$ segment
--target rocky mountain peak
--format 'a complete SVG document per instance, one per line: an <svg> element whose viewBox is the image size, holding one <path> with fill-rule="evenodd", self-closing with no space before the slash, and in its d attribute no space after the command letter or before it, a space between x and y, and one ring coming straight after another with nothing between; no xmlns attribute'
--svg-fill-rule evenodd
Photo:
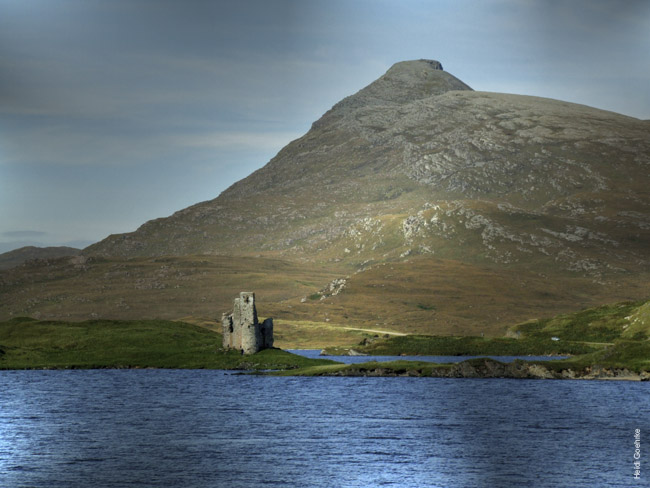
<svg viewBox="0 0 650 488"><path fill-rule="evenodd" d="M355 94L344 99L338 103L319 120L313 125L316 127L333 119L348 115L358 109L379 106L401 105L443 94L450 91L463 90L473 90L469 86L449 73L444 71L441 62L433 60L422 59L398 62L389 68L385 74Z"/></svg>
<svg viewBox="0 0 650 488"><path fill-rule="evenodd" d="M428 75L430 71L443 71L443 66L439 61L425 59L405 61L395 63L386 73L386 75L411 77L426 76Z"/></svg>

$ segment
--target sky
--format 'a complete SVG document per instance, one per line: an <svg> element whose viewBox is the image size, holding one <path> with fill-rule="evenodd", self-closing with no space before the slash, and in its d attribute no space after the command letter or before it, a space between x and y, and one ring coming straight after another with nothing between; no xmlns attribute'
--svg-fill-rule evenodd
<svg viewBox="0 0 650 488"><path fill-rule="evenodd" d="M307 132L313 122L338 101L377 79L395 62L422 58L439 60L447 71L477 90L534 95L579 103L650 120L650 0L584 0L564 1L504 0L237 0L0 0L0 253L26 245L84 247L114 233L131 232L149 219L164 217L190 205L215 198L230 185L266 164L283 146Z"/></svg>

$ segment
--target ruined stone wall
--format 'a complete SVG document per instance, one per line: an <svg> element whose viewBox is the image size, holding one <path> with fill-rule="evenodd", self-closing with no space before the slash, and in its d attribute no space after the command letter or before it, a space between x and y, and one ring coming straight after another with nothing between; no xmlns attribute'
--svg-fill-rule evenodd
<svg viewBox="0 0 650 488"><path fill-rule="evenodd" d="M273 332L273 318L267 318L262 324L262 342L263 348L272 348L274 343Z"/></svg>
<svg viewBox="0 0 650 488"><path fill-rule="evenodd" d="M248 292L241 292L239 297L234 300L233 314L223 314L222 319L223 347L226 348L240 349L244 354L253 354L264 348L273 347L273 324L272 319L266 319L263 323L259 323L255 302L255 297L254 293Z"/></svg>
<svg viewBox="0 0 650 488"><path fill-rule="evenodd" d="M222 334L223 336L222 345L224 349L233 348L234 344L233 338L234 328L233 315L225 313L222 316Z"/></svg>
<svg viewBox="0 0 650 488"><path fill-rule="evenodd" d="M242 348L242 329L243 321L242 323L241 304L241 297L234 300L233 317L233 327L234 329L231 340L233 348L240 349Z"/></svg>

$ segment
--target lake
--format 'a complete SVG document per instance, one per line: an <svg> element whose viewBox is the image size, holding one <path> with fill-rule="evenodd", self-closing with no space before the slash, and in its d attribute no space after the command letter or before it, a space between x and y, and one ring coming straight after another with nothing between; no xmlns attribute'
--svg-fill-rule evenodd
<svg viewBox="0 0 650 488"><path fill-rule="evenodd" d="M489 357L502 362L507 363L519 359L530 361L543 361L564 359L568 356L371 356L341 356L321 355L319 349L303 349L299 350L288 350L288 352L301 355L313 359L327 359L348 364L355 364L372 361L385 362L398 360L417 361L440 363L455 363L474 358L483 357Z"/></svg>
<svg viewBox="0 0 650 488"><path fill-rule="evenodd" d="M70 370L66 371L0 371L0 484L3 488L148 487L212 488L217 487L418 487L625 487L645 485L633 479L634 431L640 428L642 440L650 429L650 383L614 381L561 381L488 379L312 377L308 378L243 376L221 371L197 370ZM647 448L641 447L643 468L647 465Z"/></svg>

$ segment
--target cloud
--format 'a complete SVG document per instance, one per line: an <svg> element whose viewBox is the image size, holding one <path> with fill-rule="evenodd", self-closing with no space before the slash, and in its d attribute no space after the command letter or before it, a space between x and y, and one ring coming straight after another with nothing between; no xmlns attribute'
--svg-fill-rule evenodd
<svg viewBox="0 0 650 488"><path fill-rule="evenodd" d="M19 165L36 164L71 166L94 166L103 165L112 166L136 163L140 161L148 161L160 155L163 149L158 138L137 134L116 134L109 128L102 134L90 127L82 127L81 124L75 125L56 124L52 126L22 128L3 135L4 151L0 163ZM38 145L32 142L38 140Z"/></svg>
<svg viewBox="0 0 650 488"><path fill-rule="evenodd" d="M217 159L220 151L253 151L262 154L275 153L288 143L304 134L299 130L268 131L263 128L249 131L238 131L213 129L207 131L203 128L192 131L182 128L175 132L172 128L162 127L157 131L148 132L145 128L134 128L132 133L123 133L111 127L100 129L76 124L71 126L35 127L27 128L3 135L3 151L0 164L61 166L70 167L124 167L178 159L191 160L196 157L194 150L206 151L214 150L213 158ZM270 123L261 123L262 126L274 125ZM263 164L266 160L261 159L258 164ZM39 143L33 144L36 139Z"/></svg>
<svg viewBox="0 0 650 488"><path fill-rule="evenodd" d="M63 54L55 62L37 58L10 58L2 63L9 73L19 73L6 90L0 85L0 123L4 125L1 164L41 164L75 166L121 166L163 159L172 152L192 149L256 149L264 152L277 151L286 143L302 134L313 120L322 114L346 92L323 96L321 88L336 86L334 77L342 75L333 64L306 59L267 59L262 55L221 58L202 53L186 56L160 52L146 53L117 53L110 63L83 53L74 56ZM303 130L297 128L296 120L302 120Z"/></svg>
<svg viewBox="0 0 650 488"><path fill-rule="evenodd" d="M172 141L181 146L196 148L231 149L238 149L253 148L257 150L268 151L280 149L291 141L303 135L297 132L245 132L217 132L182 135L176 136Z"/></svg>

